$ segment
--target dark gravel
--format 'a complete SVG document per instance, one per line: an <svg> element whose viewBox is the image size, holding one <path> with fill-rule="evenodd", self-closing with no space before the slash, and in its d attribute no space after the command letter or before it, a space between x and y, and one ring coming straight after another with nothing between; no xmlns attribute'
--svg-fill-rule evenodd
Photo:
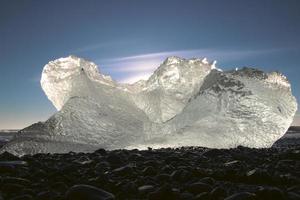
<svg viewBox="0 0 300 200"><path fill-rule="evenodd" d="M93 153L39 154L19 158L7 153L0 154L0 199L29 200L33 199L46 200L83 200L114 199L148 199L153 200L160 199L164 200L173 199L191 200L201 199L216 200L220 199L233 200L256 199L300 199L300 143L294 142L287 145L276 144L274 148L264 149L255 149L240 147L233 149L210 149L198 147L186 147L174 149L168 148L154 150L150 149L142 151L138 150L123 150L107 151L101 148Z"/></svg>

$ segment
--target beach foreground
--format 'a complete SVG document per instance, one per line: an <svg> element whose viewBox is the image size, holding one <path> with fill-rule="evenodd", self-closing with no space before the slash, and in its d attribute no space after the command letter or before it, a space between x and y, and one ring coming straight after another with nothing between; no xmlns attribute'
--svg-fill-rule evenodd
<svg viewBox="0 0 300 200"><path fill-rule="evenodd" d="M108 151L101 149L91 153L45 154L27 155L20 158L8 153L0 154L1 194L4 199L53 199L57 200L72 199L165 199L268 199L300 199L300 193L300 140L297 133L293 133L277 142L271 149L254 149L242 147L231 149L211 149L199 147L185 147L174 149L169 148L163 149L133 150L122 150Z"/></svg>

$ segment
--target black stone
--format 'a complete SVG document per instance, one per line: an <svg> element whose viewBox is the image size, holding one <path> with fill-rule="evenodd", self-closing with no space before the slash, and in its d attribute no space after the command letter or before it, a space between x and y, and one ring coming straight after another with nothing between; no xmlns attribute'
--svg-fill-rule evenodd
<svg viewBox="0 0 300 200"><path fill-rule="evenodd" d="M33 200L33 197L30 195L19 195L21 196L16 196L16 197L9 199L12 200Z"/></svg>
<svg viewBox="0 0 300 200"><path fill-rule="evenodd" d="M254 200L256 199L256 195L252 193L246 192L240 192L242 193L237 193L230 196L224 199L227 200Z"/></svg>
<svg viewBox="0 0 300 200"><path fill-rule="evenodd" d="M149 185L142 185L144 186L140 186L138 189L138 190L141 194L150 193L148 192L153 192L155 188L153 187L155 186Z"/></svg>
<svg viewBox="0 0 300 200"><path fill-rule="evenodd" d="M3 152L5 153L0 154L0 161L15 161L20 160L20 158L8 152Z"/></svg>
<svg viewBox="0 0 300 200"><path fill-rule="evenodd" d="M270 199L279 200L283 200L285 199L284 192L278 188L274 187L263 187L259 189L256 194L258 198L263 199Z"/></svg>
<svg viewBox="0 0 300 200"><path fill-rule="evenodd" d="M157 172L154 167L150 166L146 167L142 170L143 175L146 176L153 176L157 174Z"/></svg>
<svg viewBox="0 0 300 200"><path fill-rule="evenodd" d="M194 194L198 194L204 192L210 192L211 188L211 186L205 183L199 182L194 183L190 184L187 188L188 191Z"/></svg>
<svg viewBox="0 0 300 200"><path fill-rule="evenodd" d="M211 198L216 200L220 199L224 199L227 195L227 191L223 188L221 187L217 187L213 189L210 193Z"/></svg>
<svg viewBox="0 0 300 200"><path fill-rule="evenodd" d="M114 195L102 189L89 185L73 185L66 193L66 199L69 200L111 200L115 199Z"/></svg>

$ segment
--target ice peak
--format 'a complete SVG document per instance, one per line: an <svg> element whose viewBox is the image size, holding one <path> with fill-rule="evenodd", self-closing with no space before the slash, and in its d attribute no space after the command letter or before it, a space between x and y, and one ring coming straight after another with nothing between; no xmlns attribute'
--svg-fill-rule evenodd
<svg viewBox="0 0 300 200"><path fill-rule="evenodd" d="M262 80L266 78L266 73L265 73L261 70L255 68L249 67L245 67L241 68L242 69L237 68L234 70L233 74L238 75L243 77L254 78Z"/></svg>
<svg viewBox="0 0 300 200"><path fill-rule="evenodd" d="M80 58L75 55L71 55L73 54L70 55L66 58L75 59L82 59L84 58Z"/></svg>
<svg viewBox="0 0 300 200"><path fill-rule="evenodd" d="M180 62L182 59L180 57L176 56L169 56L171 57L167 57L163 63L166 65L170 65L175 64L181 63Z"/></svg>
<svg viewBox="0 0 300 200"><path fill-rule="evenodd" d="M290 89L291 87L289 82L287 78L287 77L282 74L278 72L274 71L275 72L271 72L267 74L267 78L266 81L270 83L276 84L287 88Z"/></svg>
<svg viewBox="0 0 300 200"><path fill-rule="evenodd" d="M75 85L81 85L79 84L73 84L81 78L88 79L91 81L98 82L107 85L112 85L114 84L111 78L100 73L96 64L87 60L78 57L70 54L70 56L54 60L45 65L42 74L40 84L49 99L59 111L65 103L73 96L80 94L80 91L75 91L74 88ZM81 86L82 86L87 83L82 83Z"/></svg>
<svg viewBox="0 0 300 200"><path fill-rule="evenodd" d="M56 60L50 62L78 62L80 60L85 60L82 58L80 58L74 55L69 55L69 56L56 59Z"/></svg>
<svg viewBox="0 0 300 200"><path fill-rule="evenodd" d="M206 57L204 58L200 61L204 64L209 64L209 63Z"/></svg>
<svg viewBox="0 0 300 200"><path fill-rule="evenodd" d="M216 69L216 65L217 61L215 60L210 64L212 69Z"/></svg>

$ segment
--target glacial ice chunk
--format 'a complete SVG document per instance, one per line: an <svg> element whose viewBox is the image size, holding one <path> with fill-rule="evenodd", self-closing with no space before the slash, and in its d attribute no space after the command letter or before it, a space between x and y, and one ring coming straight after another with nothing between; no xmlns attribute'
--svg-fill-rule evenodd
<svg viewBox="0 0 300 200"><path fill-rule="evenodd" d="M70 56L49 62L43 69L41 80L41 85L46 95L58 111L45 122L35 124L23 130L10 142L1 149L19 155L39 153L62 153L72 151L80 151L87 152L102 148L110 149L127 148L198 146L221 148L229 148L241 145L249 147L269 147L284 134L292 122L297 106L296 98L292 95L290 84L285 76L277 72L266 73L260 70L250 68L246 68L224 71L216 67L216 62L210 62L206 59L185 59L177 57L170 57L165 60L146 81L142 80L132 84L121 84L114 81L108 76L101 74L97 67L94 63L75 56Z"/></svg>

